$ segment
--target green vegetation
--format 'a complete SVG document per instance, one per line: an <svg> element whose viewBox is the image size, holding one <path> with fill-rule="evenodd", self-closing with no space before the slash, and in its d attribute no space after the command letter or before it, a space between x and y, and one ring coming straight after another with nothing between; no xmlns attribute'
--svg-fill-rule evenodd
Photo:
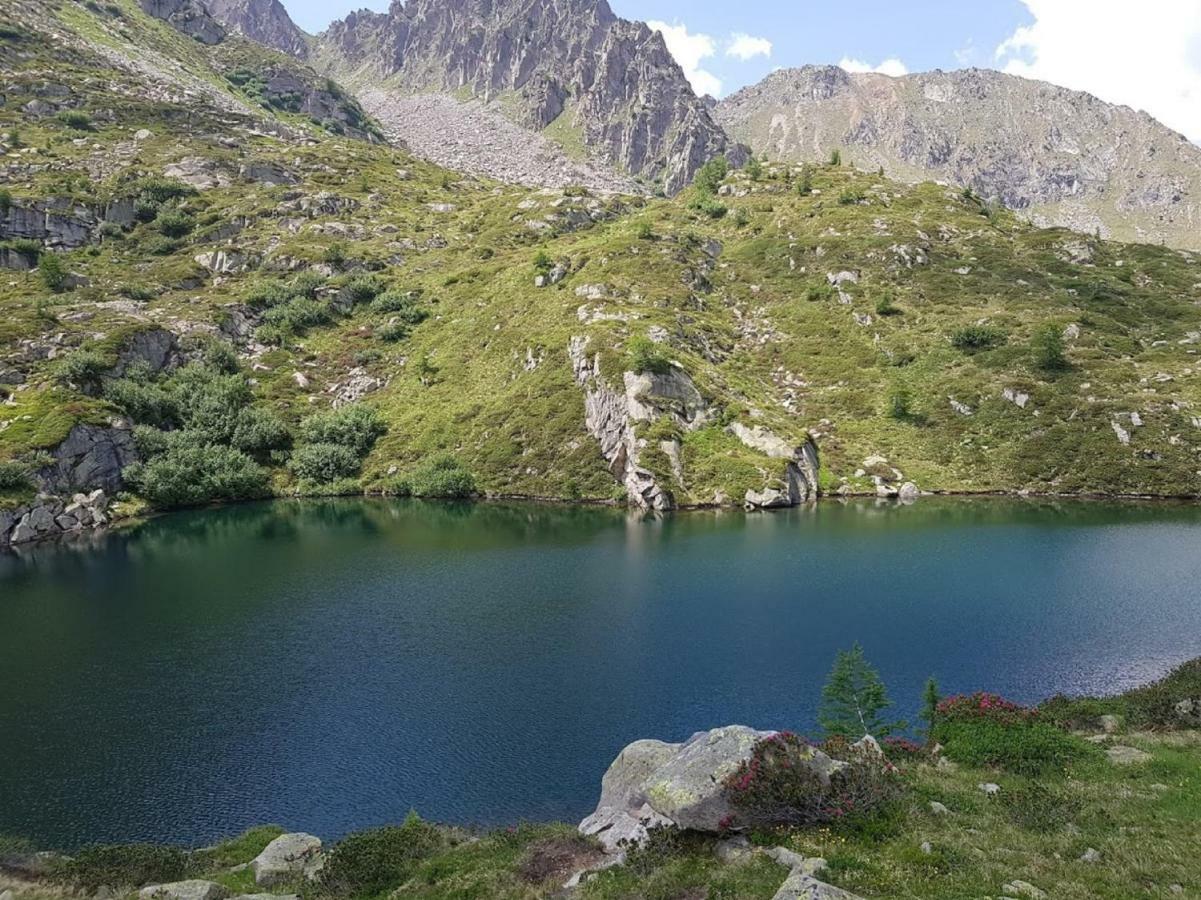
<svg viewBox="0 0 1201 900"><path fill-rule="evenodd" d="M671 361L663 352L662 347L644 335L637 335L628 339L627 346L628 364L631 370L640 374L645 373L663 375L668 374L671 370Z"/></svg>
<svg viewBox="0 0 1201 900"><path fill-rule="evenodd" d="M67 286L69 275L60 257L53 253L44 253L39 256L38 267L38 273L45 288L54 293L62 292Z"/></svg>
<svg viewBox="0 0 1201 900"><path fill-rule="evenodd" d="M867 735L883 738L905 727L905 723L887 721L882 714L893 705L878 673L866 659L862 647L856 643L851 650L839 653L822 691L822 701L818 715L821 726L830 738L857 739Z"/></svg>

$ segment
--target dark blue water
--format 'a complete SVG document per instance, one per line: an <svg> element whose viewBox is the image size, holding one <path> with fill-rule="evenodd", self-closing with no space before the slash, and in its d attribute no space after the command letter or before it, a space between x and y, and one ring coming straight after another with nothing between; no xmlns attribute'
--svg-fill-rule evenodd
<svg viewBox="0 0 1201 900"><path fill-rule="evenodd" d="M810 730L822 681L836 651L859 640L882 673L903 714L913 714L924 678L935 674L948 692L988 687L1029 702L1056 692L1105 692L1143 682L1201 651L1201 508L975 501L924 502L910 508L834 504L780 515L690 514L644 522L614 511L342 501L249 506L168 516L85 547L48 548L0 559L0 831L24 834L52 847L93 841L149 839L198 843L269 821L331 837L365 825L398 820L411 808L432 819L478 824L583 817L594 803L603 770L626 742L643 737L675 739L721 724Z"/></svg>

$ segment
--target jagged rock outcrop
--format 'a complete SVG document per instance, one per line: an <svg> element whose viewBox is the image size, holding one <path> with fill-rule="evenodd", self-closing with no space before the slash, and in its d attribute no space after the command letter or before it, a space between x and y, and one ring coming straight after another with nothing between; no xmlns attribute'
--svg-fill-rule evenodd
<svg viewBox="0 0 1201 900"><path fill-rule="evenodd" d="M1142 112L1104 102L1088 94L989 70L938 71L895 78L873 73L851 74L837 67L808 67L779 71L719 102L713 115L734 140L744 141L771 160L824 161L834 148L842 148L844 160L866 170L882 167L890 177L905 181L941 180L972 188L979 196L1000 201L1040 224L1059 225L1119 239L1201 249L1201 148Z"/></svg>
<svg viewBox="0 0 1201 900"><path fill-rule="evenodd" d="M302 30L296 26L279 0L201 0L212 16L229 30L243 35L261 44L302 59L306 58L309 51L308 38Z"/></svg>
<svg viewBox="0 0 1201 900"><path fill-rule="evenodd" d="M0 548L23 545L80 533L88 529L98 528L108 523L109 497L103 490L98 489L87 494L75 494L69 501L57 496L41 494L31 503L0 511Z"/></svg>
<svg viewBox="0 0 1201 900"><path fill-rule="evenodd" d="M726 429L745 445L771 458L785 461L784 471L776 483L768 484L760 491L748 490L744 501L749 508L767 509L791 507L816 499L819 494L818 474L820 465L817 446L810 437L801 446L794 446L762 426L749 427L736 421Z"/></svg>
<svg viewBox="0 0 1201 900"><path fill-rule="evenodd" d="M141 9L150 15L167 22L178 31L202 43L210 45L220 43L226 37L226 31L221 25L209 12L200 0L140 0Z"/></svg>
<svg viewBox="0 0 1201 900"><path fill-rule="evenodd" d="M93 210L64 198L44 201L29 202L12 201L0 219L0 240L23 239L36 240L51 248L72 249L80 247L88 243L99 224L98 218Z"/></svg>
<svg viewBox="0 0 1201 900"><path fill-rule="evenodd" d="M315 60L346 83L367 89L387 78L402 93L434 92L489 100L503 96L519 123L537 132L553 124L613 167L659 185L672 194L687 185L696 169L717 153L733 149L659 36L646 25L617 18L604 0L413 0L393 3L388 13L355 12L319 36ZM379 93L362 96L370 111L389 126L388 110Z"/></svg>

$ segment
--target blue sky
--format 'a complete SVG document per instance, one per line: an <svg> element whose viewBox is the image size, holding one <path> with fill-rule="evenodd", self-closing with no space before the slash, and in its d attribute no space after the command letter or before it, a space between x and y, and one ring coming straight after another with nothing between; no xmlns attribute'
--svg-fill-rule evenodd
<svg viewBox="0 0 1201 900"><path fill-rule="evenodd" d="M647 21L663 32L672 51L699 92L723 96L760 79L775 68L830 62L855 70L874 69L893 75L939 68L990 67L1092 93L1107 101L1141 108L1196 141L1201 141L1201 0L787 0L742 0L736 3L689 0L609 0L619 16ZM299 25L312 34L356 8L387 9L390 0L281 0Z"/></svg>

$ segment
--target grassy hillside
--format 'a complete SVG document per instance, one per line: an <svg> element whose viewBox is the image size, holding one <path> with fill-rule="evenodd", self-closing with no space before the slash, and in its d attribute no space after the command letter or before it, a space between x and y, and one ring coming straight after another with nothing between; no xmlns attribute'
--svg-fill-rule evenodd
<svg viewBox="0 0 1201 900"><path fill-rule="evenodd" d="M98 210L126 200L135 221L98 225L85 246L54 254L9 241L8 248L60 261L0 279L0 368L15 373L0 386L0 458L29 466L77 421L146 415L108 382L87 390L70 373L113 364L133 332L154 328L235 341L250 402L289 432L257 457L273 492L384 489L444 454L486 494L606 500L625 496L585 424L585 392L574 377L569 345L578 338L620 394L623 373L642 367L686 374L702 396L703 414L686 424L661 397L650 420L631 423L644 443L640 461L679 505L733 502L778 480L784 464L741 442L728 426L764 427L794 446L815 438L825 492L876 492L874 477L940 491L1017 491L1195 496L1201 492L1201 265L1193 254L1034 228L933 183L911 188L840 165L742 172L669 201L530 191L457 176L372 140L369 121L358 138L264 98L262 74L285 59L237 38L206 48L122 0L108 4L19 4L0 42L8 89L0 120L6 151L5 208L49 201ZM290 449L304 444L301 422L339 397L373 407L387 426L356 473L320 482L287 468ZM563 280L537 289L534 278L558 266ZM289 62L299 76L337 96L338 90Z"/></svg>

